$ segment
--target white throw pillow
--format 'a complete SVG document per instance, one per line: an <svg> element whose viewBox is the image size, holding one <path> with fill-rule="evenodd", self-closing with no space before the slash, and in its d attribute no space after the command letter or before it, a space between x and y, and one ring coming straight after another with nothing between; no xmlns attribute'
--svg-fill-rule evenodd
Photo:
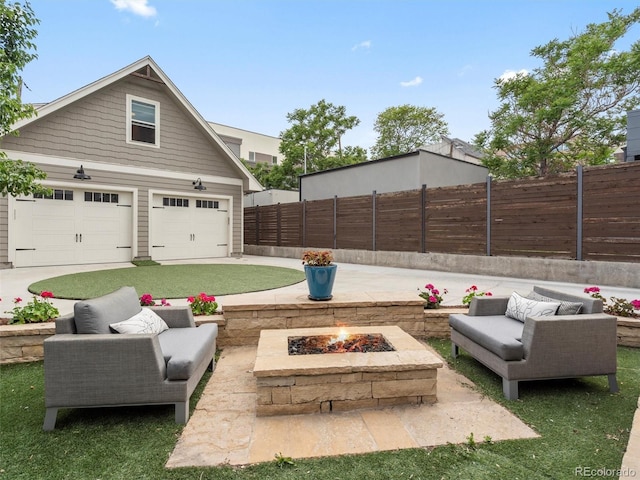
<svg viewBox="0 0 640 480"><path fill-rule="evenodd" d="M505 315L525 323L526 317L554 316L560 305L560 302L541 302L528 299L514 292L509 299Z"/></svg>
<svg viewBox="0 0 640 480"><path fill-rule="evenodd" d="M169 328L162 318L149 308L143 308L139 313L124 321L113 324L110 324L110 327L117 332L123 334L149 334L147 333L157 334L161 333Z"/></svg>

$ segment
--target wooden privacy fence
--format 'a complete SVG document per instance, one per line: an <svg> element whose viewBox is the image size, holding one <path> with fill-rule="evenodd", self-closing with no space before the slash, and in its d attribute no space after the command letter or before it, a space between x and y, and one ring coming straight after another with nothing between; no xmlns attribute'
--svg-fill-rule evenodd
<svg viewBox="0 0 640 480"><path fill-rule="evenodd" d="M244 208L244 236L246 244L276 246L423 252L507 256L528 256L565 259L640 262L640 161L601 167L577 168L575 172L539 178L493 181L489 177L486 183L414 190L401 192L339 198Z"/></svg>

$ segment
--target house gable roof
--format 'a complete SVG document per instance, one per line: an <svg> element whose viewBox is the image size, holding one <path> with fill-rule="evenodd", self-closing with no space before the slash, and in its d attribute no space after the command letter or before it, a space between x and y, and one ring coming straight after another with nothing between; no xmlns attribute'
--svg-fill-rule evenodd
<svg viewBox="0 0 640 480"><path fill-rule="evenodd" d="M130 75L141 77L164 85L182 108L190 115L201 128L224 153L242 177L245 192L258 191L264 190L261 185L216 133L211 126L199 113L149 55L117 71L51 102L37 107L37 116L19 121L12 126L12 130L18 130L104 88Z"/></svg>

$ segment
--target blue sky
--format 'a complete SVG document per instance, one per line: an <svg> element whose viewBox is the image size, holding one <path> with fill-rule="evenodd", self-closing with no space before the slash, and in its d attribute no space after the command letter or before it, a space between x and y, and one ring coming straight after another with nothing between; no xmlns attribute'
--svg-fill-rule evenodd
<svg viewBox="0 0 640 480"><path fill-rule="evenodd" d="M287 128L286 114L297 108L307 108L322 99L347 108L347 114L359 117L361 124L343 137L343 144L370 148L377 139L373 127L377 114L389 107L407 104L436 108L448 123L452 136L467 140L490 125L486 114L498 107L493 82L508 71L531 70L540 64L530 54L531 49L555 38L564 39L583 30L587 24L607 21L607 13L616 8L628 15L637 5L637 0L419 0L296 0L30 0L33 9L40 22L36 39L38 58L24 69L25 102L48 102L150 55L206 120L275 136ZM616 48L623 50L640 35L637 24Z"/></svg>

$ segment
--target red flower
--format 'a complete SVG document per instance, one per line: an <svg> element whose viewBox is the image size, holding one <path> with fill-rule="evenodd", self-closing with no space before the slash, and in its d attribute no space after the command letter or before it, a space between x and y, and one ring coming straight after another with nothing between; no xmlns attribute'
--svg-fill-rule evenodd
<svg viewBox="0 0 640 480"><path fill-rule="evenodd" d="M437 303L437 298L434 296L430 296L429 298L429 302L433 303Z"/></svg>
<svg viewBox="0 0 640 480"><path fill-rule="evenodd" d="M425 289L429 290L433 290L434 288L433 284L432 284L428 283L430 284L425 285Z"/></svg>
<svg viewBox="0 0 640 480"><path fill-rule="evenodd" d="M14 297L14 303L18 303L22 302L22 299L20 297L16 297L15 299Z"/></svg>
<svg viewBox="0 0 640 480"><path fill-rule="evenodd" d="M634 309L639 310L640 310L640 300L637 299L630 302Z"/></svg>
<svg viewBox="0 0 640 480"><path fill-rule="evenodd" d="M52 292L48 291L42 291L40 294L41 297L44 298L54 298L54 296Z"/></svg>
<svg viewBox="0 0 640 480"><path fill-rule="evenodd" d="M588 287L584 289L584 293L596 293L600 292L600 291L599 287L595 286L591 287Z"/></svg>
<svg viewBox="0 0 640 480"><path fill-rule="evenodd" d="M187 298L187 302L189 303L193 303L195 300L196 299L192 296L191 296Z"/></svg>

